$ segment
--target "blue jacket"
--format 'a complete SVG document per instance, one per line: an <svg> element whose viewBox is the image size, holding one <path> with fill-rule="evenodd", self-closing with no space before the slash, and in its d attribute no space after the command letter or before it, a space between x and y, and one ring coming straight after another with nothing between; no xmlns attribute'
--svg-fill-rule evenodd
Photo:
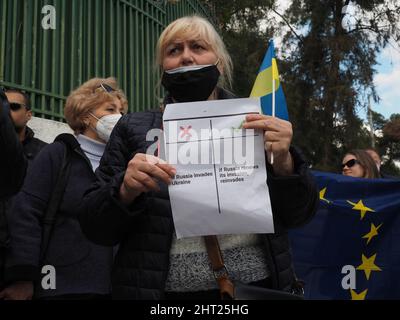
<svg viewBox="0 0 400 320"><path fill-rule="evenodd" d="M54 266L56 270L56 290L45 290L41 289L41 268L39 264L42 230L42 218L55 185L62 162L64 149L64 145L58 141L45 147L29 167L25 181L21 191L17 196L8 218L10 233L10 249L7 255L5 278L7 282L20 281L37 281L35 288L36 297L42 297L69 294L110 294L110 276L113 259L113 248L99 246L88 241L82 232L78 221L76 209L81 201L85 190L96 180L90 162L86 157L82 150L74 151L71 158L71 168L65 192L62 200L48 248L45 264Z"/></svg>

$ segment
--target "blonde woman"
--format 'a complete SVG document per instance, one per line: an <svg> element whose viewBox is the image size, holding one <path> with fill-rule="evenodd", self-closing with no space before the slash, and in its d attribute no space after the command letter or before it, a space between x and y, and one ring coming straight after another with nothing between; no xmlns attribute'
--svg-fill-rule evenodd
<svg viewBox="0 0 400 320"><path fill-rule="evenodd" d="M0 295L0 298L11 300L25 300L33 298L48 299L86 299L107 297L110 293L110 274L113 261L113 248L94 245L82 234L77 217L77 208L82 200L85 191L95 179L94 171L98 166L111 132L116 123L127 110L127 101L123 93L118 87L115 79L111 78L104 79L96 78L88 81L71 93L67 99L64 112L66 121L75 133L70 139L75 147L71 148L70 167L65 190L56 216L56 220L43 263L54 267L56 272L56 288L44 289L41 284L41 269L40 260L43 228L42 221L59 174L66 145L57 141L44 148L34 161L28 173L23 187L17 198L8 218L11 238L10 249L7 258L5 277L9 285Z"/></svg>
<svg viewBox="0 0 400 320"><path fill-rule="evenodd" d="M85 197L81 212L81 225L86 235L97 243L107 245L121 244L113 271L113 298L121 299L219 299L218 285L211 269L203 238L176 239L167 186L176 172L173 167L145 154L147 147L153 142L145 140L147 132L162 125L162 111L137 113L124 116L116 127L97 173L98 182ZM268 167L268 182L274 216L276 234L269 235L227 235L218 237L224 259L231 277L246 283L296 293L300 291L293 270L286 229L303 224L313 216L317 203L317 190L309 174L306 163L295 149L291 147L292 131L290 122L261 115L248 116L244 128L264 129L266 152L271 150L272 142L275 159L274 165ZM157 64L163 74L162 83L168 92L165 103L235 98L225 88L229 85L232 72L231 60L221 39L211 24L203 18L192 16L176 20L165 29L159 39Z"/></svg>

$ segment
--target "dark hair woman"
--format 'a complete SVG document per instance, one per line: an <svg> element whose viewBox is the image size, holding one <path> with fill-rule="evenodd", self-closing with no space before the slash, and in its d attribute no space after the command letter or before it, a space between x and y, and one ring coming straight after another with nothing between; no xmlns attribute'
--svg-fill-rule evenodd
<svg viewBox="0 0 400 320"><path fill-rule="evenodd" d="M344 156L342 163L342 171L343 175L362 178L380 178L379 172L375 163L371 156L365 151L356 149L349 152Z"/></svg>

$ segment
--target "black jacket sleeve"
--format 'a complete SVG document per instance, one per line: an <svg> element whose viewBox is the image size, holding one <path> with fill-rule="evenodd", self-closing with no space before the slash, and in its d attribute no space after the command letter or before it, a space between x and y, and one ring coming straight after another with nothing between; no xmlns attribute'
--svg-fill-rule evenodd
<svg viewBox="0 0 400 320"><path fill-rule="evenodd" d="M281 226L285 228L292 228L301 226L311 220L315 213L319 202L318 197L318 192L317 187L304 158L298 149L291 147L290 150L294 163L294 174L289 176L280 177L273 174L273 170L271 165L267 164L268 179L268 183L274 219L279 221Z"/></svg>
<svg viewBox="0 0 400 320"><path fill-rule="evenodd" d="M0 160L0 199L5 199L16 193L22 185L24 179L27 166L27 160L24 154L22 145L19 140L9 114L8 102L3 92L0 89L0 151L1 155Z"/></svg>
<svg viewBox="0 0 400 320"><path fill-rule="evenodd" d="M7 253L7 257L5 273L5 278L7 282L21 281L32 281L37 280L40 274L39 266L39 262L42 238L42 220L55 185L61 167L63 152L63 146L59 143L52 143L44 148L33 161L29 167L22 189L15 197L12 202L13 204L11 208L7 213L7 217L10 235L10 246Z"/></svg>
<svg viewBox="0 0 400 320"><path fill-rule="evenodd" d="M119 199L119 190L122 183L127 165L132 157L132 153L128 150L126 140L126 131L128 124L127 119L125 115L119 122L114 129L100 163L100 165L96 171L97 180L86 193L79 209L79 220L83 231L90 240L98 244L108 246L113 246L119 243L126 233L138 214L144 212L146 200L146 196L144 194L140 196L129 206L124 205Z"/></svg>

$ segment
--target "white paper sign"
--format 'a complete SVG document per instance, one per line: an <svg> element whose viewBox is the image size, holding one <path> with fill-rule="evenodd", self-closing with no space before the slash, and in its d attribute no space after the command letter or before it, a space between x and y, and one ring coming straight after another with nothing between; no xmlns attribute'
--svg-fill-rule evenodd
<svg viewBox="0 0 400 320"><path fill-rule="evenodd" d="M207 235L233 234L270 233L274 232L271 206L266 173L263 131L245 130L241 128L247 114L261 113L260 100L257 98L250 98L173 104L167 105L163 117L166 160L177 168L177 173L173 183L169 188L170 199L177 238Z"/></svg>

